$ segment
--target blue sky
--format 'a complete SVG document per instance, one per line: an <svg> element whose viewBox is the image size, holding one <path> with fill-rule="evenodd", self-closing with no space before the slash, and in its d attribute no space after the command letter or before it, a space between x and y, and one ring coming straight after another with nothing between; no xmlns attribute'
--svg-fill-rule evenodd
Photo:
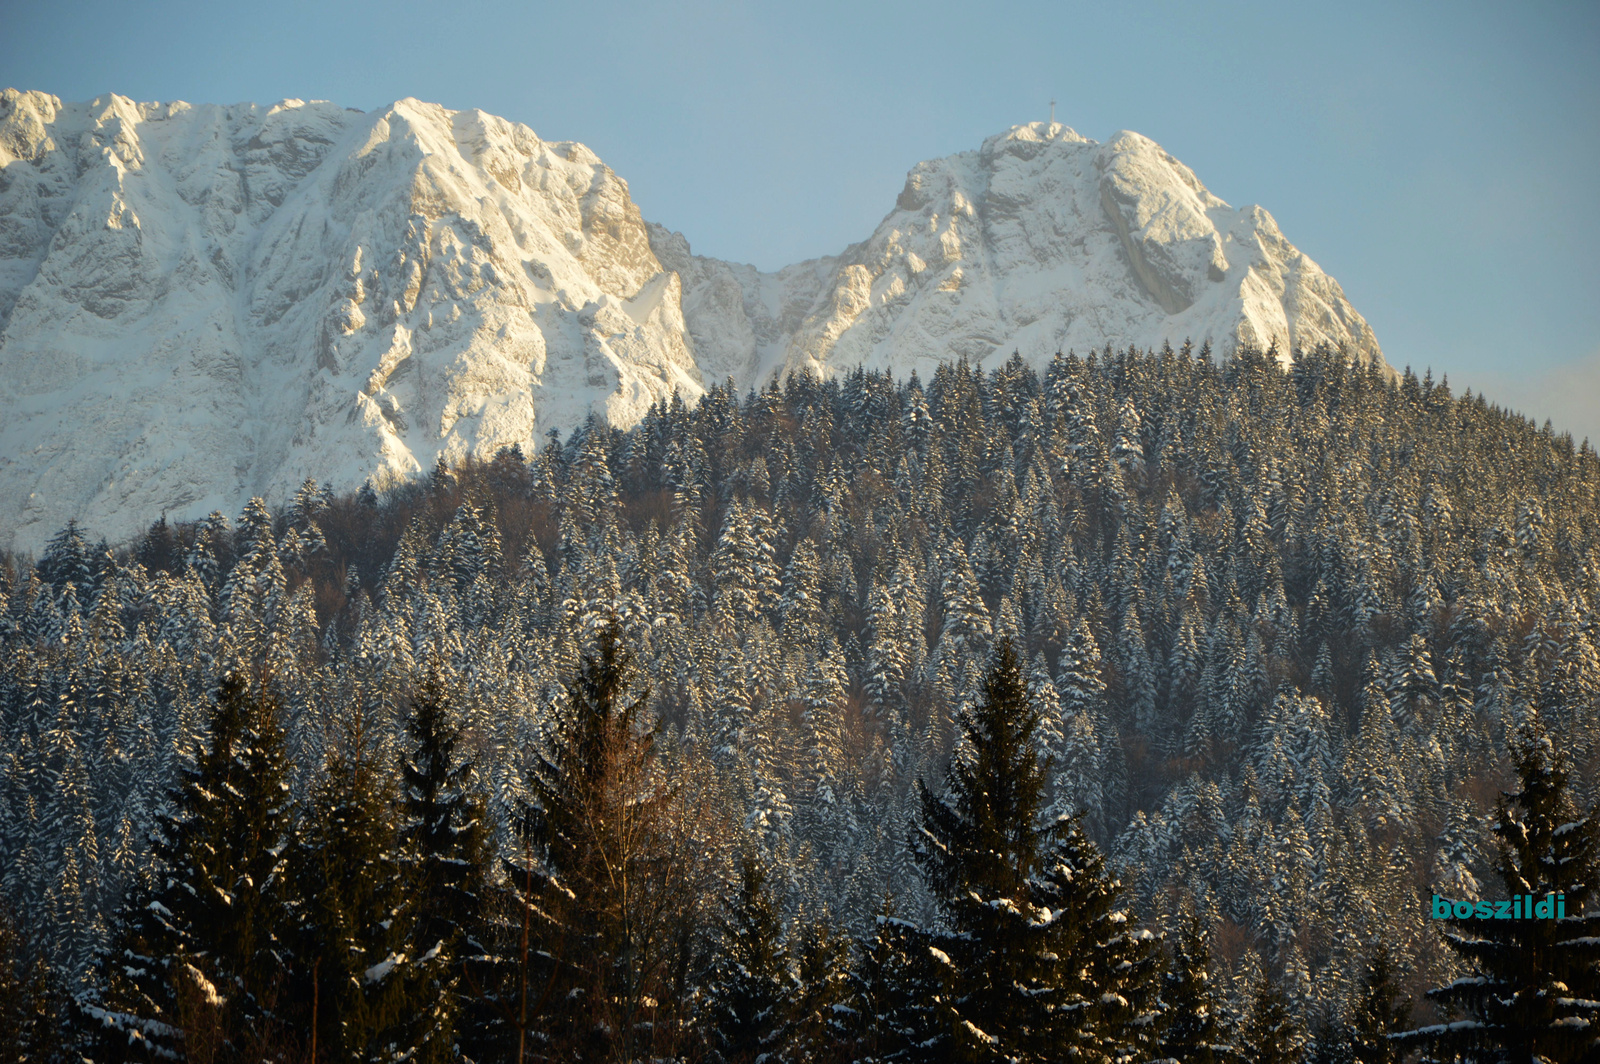
<svg viewBox="0 0 1600 1064"><path fill-rule="evenodd" d="M686 233L696 251L771 268L840 249L872 232L915 161L976 147L985 136L1046 115L1053 96L1059 119L1098 141L1126 127L1156 139L1229 203L1266 206L1291 240L1340 281L1395 365L1428 366L1536 418L1600 441L1600 3L1306 4L818 3L787 5L684 0L674 3L370 3L0 0L0 83L82 100L110 90L139 99L221 103L321 97L365 110L407 95L524 121L547 139L581 139L628 181L645 216Z"/></svg>

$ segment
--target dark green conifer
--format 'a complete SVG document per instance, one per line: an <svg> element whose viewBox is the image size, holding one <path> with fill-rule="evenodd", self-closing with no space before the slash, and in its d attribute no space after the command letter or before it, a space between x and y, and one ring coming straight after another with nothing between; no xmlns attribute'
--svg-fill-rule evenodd
<svg viewBox="0 0 1600 1064"><path fill-rule="evenodd" d="M883 1064L938 1059L945 1041L939 1035L948 1029L946 1013L954 973L945 954L932 952L930 933L897 916L893 897L888 897L875 918L872 936L861 945L861 962L852 975L847 1013L843 1014L854 1061L864 1064Z"/></svg>
<svg viewBox="0 0 1600 1064"><path fill-rule="evenodd" d="M70 1001L44 959L27 948L7 900L0 896L0 1061L34 1064L64 1064L68 1060L66 1023L70 1012Z"/></svg>
<svg viewBox="0 0 1600 1064"><path fill-rule="evenodd" d="M413 1041L419 1046L420 1060L449 1058L458 1037L474 1058L481 1052L477 1034L491 1021L476 1010L474 989L489 985L489 951L483 907L488 904L485 807L474 786L473 766L456 755L459 732L451 717L451 707L440 661L429 665L412 698L407 723L410 745L401 765L402 781L400 846L415 914L408 950L420 966L419 976L430 988L428 1009L415 1015Z"/></svg>
<svg viewBox="0 0 1600 1064"><path fill-rule="evenodd" d="M1179 931L1171 962L1164 977L1162 998L1169 1020L1162 1038L1162 1054L1185 1064L1221 1064L1234 1061L1231 1024L1210 976L1210 950L1199 918L1191 912L1187 914Z"/></svg>
<svg viewBox="0 0 1600 1064"><path fill-rule="evenodd" d="M1240 1032L1239 1047L1245 1059L1255 1064L1300 1064L1305 1058L1306 1038L1288 1003L1281 986L1270 977L1262 983Z"/></svg>
<svg viewBox="0 0 1600 1064"><path fill-rule="evenodd" d="M1054 826L1051 858L1033 884L1034 896L1042 911L1049 913L1048 954L1065 959L1057 975L1061 1002L1051 1019L1049 1037L1066 1046L1070 1059L1104 1063L1157 1056L1164 1026L1160 993L1163 970L1159 942L1152 932L1137 927L1119 882L1108 870L1104 856L1082 830L1076 818L1063 815Z"/></svg>
<svg viewBox="0 0 1600 1064"><path fill-rule="evenodd" d="M1007 638L998 647L978 703L959 718L963 741L949 770L943 797L921 788L921 824L912 848L945 923L930 945L935 958L948 958L954 991L928 1044L940 1052L977 1060L1042 1061L1068 1057L1098 1061L1153 1050L1159 972L1153 935L1134 929L1129 914L1118 906L1120 887L1106 870L1103 857L1069 815L1048 826L1040 823L1044 773L1035 742L1039 711L1029 704L1017 655Z"/></svg>
<svg viewBox="0 0 1600 1064"><path fill-rule="evenodd" d="M633 690L631 665L610 624L600 630L594 652L586 654L562 704L554 707L527 782L532 797L523 814L524 859L508 869L509 884L521 895L516 916L527 937L510 945L516 986L499 995L514 1060L628 1060L677 1052L682 1038L699 907L707 902L712 887L699 880L708 864L704 850L689 843L679 792L660 770L653 732L641 718L648 692Z"/></svg>
<svg viewBox="0 0 1600 1064"><path fill-rule="evenodd" d="M296 1041L282 1014L288 981L287 948L293 922L292 897L284 872L293 814L285 778L284 740L276 706L262 690L235 673L226 676L216 697L209 744L186 772L157 831L155 884L148 894L133 895L123 906L111 947L99 961L100 991L83 999L97 1061L146 1060L205 1054L219 1060L274 1057L292 1049Z"/></svg>
<svg viewBox="0 0 1600 1064"><path fill-rule="evenodd" d="M1404 1055L1402 1047L1388 1036L1407 1030L1410 1021L1411 1003L1399 990L1393 957L1387 945L1380 943L1368 958L1348 1018L1353 1059L1361 1064L1400 1064Z"/></svg>
<svg viewBox="0 0 1600 1064"><path fill-rule="evenodd" d="M852 969L849 939L834 930L825 919L808 919L801 923L797 950L797 979L794 983L788 1008L790 1027L784 1058L797 1064L822 1064L850 1059Z"/></svg>
<svg viewBox="0 0 1600 1064"><path fill-rule="evenodd" d="M913 852L944 919L948 933L939 936L937 948L950 957L959 978L948 1018L948 1051L961 1055L1038 1059L1049 1043L1054 1011L1065 1003L1056 965L1042 933L1050 916L1035 905L1029 879L1040 869L1041 847L1049 841L1038 822L1045 778L1033 740L1039 716L1028 704L1018 658L1008 638L1000 644L977 705L963 713L958 722L964 740L950 767L942 797L921 786L921 825L912 842Z"/></svg>
<svg viewBox="0 0 1600 1064"><path fill-rule="evenodd" d="M707 1034L712 1060L718 1064L749 1064L776 1059L788 1034L788 1005L795 989L790 971L782 921L767 884L766 873L758 858L746 851L738 859L737 879L723 907L718 945L703 984L708 1001Z"/></svg>
<svg viewBox="0 0 1600 1064"><path fill-rule="evenodd" d="M302 900L295 945L297 1008L321 1059L342 1062L376 1061L415 1057L419 1046L411 1040L433 1033L425 1023L418 1031L417 1017L432 1014L434 1003L423 960L410 934L416 919L416 898L403 878L396 828L394 788L360 735L354 735L329 759L324 777L317 785L294 863L297 892Z"/></svg>
<svg viewBox="0 0 1600 1064"><path fill-rule="evenodd" d="M1600 870L1600 818L1577 810L1567 771L1536 718L1526 724L1515 756L1520 790L1502 795L1497 807L1498 869L1506 897L1536 906L1533 919L1450 919L1444 943L1469 965L1469 973L1428 995L1467 1019L1408 1031L1401 1041L1408 1046L1423 1046L1435 1054L1458 1053L1470 1059L1566 1062L1600 1060ZM1538 904L1546 901L1555 912L1549 918L1537 910Z"/></svg>

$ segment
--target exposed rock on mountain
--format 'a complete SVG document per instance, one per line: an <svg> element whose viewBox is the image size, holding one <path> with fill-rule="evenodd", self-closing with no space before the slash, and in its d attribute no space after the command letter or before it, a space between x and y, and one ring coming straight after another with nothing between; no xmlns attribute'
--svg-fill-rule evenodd
<svg viewBox="0 0 1600 1064"><path fill-rule="evenodd" d="M295 99L271 107L136 103L115 95L73 105L41 93L0 93L0 543L31 550L73 516L112 538L127 537L163 511L179 518L238 508L251 494L280 499L307 475L342 485L407 476L431 465L572 428L592 414L625 426L675 390L691 401L727 377L746 388L799 369L825 374L862 364L903 373L963 355L978 362L1019 352L1039 364L1060 349L1208 341L1224 353L1243 341L1288 351L1327 340L1365 359L1382 359L1372 332L1332 279L1285 240L1265 210L1230 208L1152 141L1128 132L1099 145L1060 125L1021 125L970 152L918 165L876 233L838 255L770 272L693 255L685 238L643 221L623 181L582 144L543 142L531 129L476 111L455 112L408 98L371 114Z"/></svg>

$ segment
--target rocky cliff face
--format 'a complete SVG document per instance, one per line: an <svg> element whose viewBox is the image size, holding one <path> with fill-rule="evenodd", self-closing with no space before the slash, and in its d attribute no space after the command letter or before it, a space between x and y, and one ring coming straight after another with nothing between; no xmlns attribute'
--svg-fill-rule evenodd
<svg viewBox="0 0 1600 1064"><path fill-rule="evenodd" d="M1208 341L1224 355L1242 342L1277 347L1286 362L1295 348L1327 341L1366 361L1383 357L1370 328L1345 299L1337 283L1284 239L1270 215L1256 206L1235 210L1207 191L1190 170L1145 137L1125 132L1100 145L1060 125L1030 124L988 139L980 150L919 164L912 170L894 208L870 238L837 256L790 267L774 275L691 256L681 238L653 229L653 245L660 260L686 279L685 317L702 359L756 380L805 368L822 374L860 364L904 373L959 356L980 362L1017 351L1037 366L1063 349Z"/></svg>
<svg viewBox="0 0 1600 1064"><path fill-rule="evenodd" d="M407 476L433 464L570 429L592 414L626 427L674 390L690 401L729 376L743 388L792 371L830 373L862 364L904 373L962 356L981 362L1018 352L1041 365L1059 349L1208 341L1224 352L1244 341L1281 350L1328 340L1366 359L1382 359L1374 336L1331 278L1285 240L1265 210L1232 210L1154 143L1129 132L1098 145L1061 126L1022 125L970 152L918 165L878 231L843 253L770 273L693 255L685 238L643 221L623 182L581 144L544 142L526 126L407 99L372 114L293 100L270 107L139 104L114 95L79 105L9 89L0 95L0 544L34 550L71 516L113 539L128 537L162 513L184 518L238 507L252 494L281 498L308 475L344 487Z"/></svg>

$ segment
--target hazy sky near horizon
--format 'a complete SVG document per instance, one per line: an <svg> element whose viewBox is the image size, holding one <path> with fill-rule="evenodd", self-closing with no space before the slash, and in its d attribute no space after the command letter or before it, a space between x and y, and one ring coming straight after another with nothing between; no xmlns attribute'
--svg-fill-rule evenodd
<svg viewBox="0 0 1600 1064"><path fill-rule="evenodd" d="M802 6L699 0L665 3L357 2L269 0L243 5L177 0L0 0L0 84L81 100L112 91L137 99L224 103L316 97L367 110L405 96L487 111L531 126L543 139L583 141L627 181L645 217L685 233L697 252L771 268L839 250L871 234L917 161L977 147L986 136L1047 115L1053 96L1058 119L1097 141L1129 128L1157 140L1229 204L1267 207L1290 239L1340 282L1395 366L1412 365L1600 444L1600 3L1311 4L811 3Z"/></svg>

